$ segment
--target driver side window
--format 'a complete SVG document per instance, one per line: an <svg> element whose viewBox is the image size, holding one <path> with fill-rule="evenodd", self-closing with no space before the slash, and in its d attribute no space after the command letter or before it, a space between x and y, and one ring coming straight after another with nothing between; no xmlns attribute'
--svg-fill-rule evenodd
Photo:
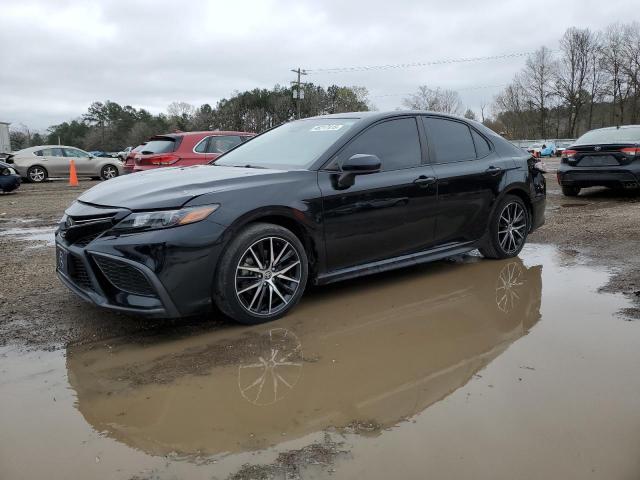
<svg viewBox="0 0 640 480"><path fill-rule="evenodd" d="M417 126L415 118L399 118L377 124L370 127L358 136L339 152L332 166L337 166L355 154L374 154L381 160L382 166L381 171L397 170L419 166L421 162L421 152Z"/></svg>

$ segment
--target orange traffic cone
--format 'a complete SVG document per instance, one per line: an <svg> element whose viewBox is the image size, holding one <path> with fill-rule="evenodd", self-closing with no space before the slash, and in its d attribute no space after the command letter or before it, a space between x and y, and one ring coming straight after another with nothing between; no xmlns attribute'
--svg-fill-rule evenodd
<svg viewBox="0 0 640 480"><path fill-rule="evenodd" d="M70 161L70 170L69 185L72 186L77 186L79 185L77 175L75 164L74 160L72 158Z"/></svg>

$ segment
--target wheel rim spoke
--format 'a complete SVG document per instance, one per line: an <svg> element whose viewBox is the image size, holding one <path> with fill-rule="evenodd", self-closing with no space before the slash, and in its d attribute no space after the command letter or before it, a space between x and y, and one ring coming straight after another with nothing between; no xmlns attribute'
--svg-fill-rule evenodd
<svg viewBox="0 0 640 480"><path fill-rule="evenodd" d="M280 311L290 304L300 287L302 272L302 266L298 252L288 240L275 236L269 236L259 240L250 245L241 256L236 267L235 280L235 287L236 295L242 306L251 313L257 315L270 315Z"/></svg>
<svg viewBox="0 0 640 480"><path fill-rule="evenodd" d="M498 224L498 238L501 248L507 253L513 253L521 247L525 239L525 229L527 225L526 212L518 202L512 202L504 207L499 217Z"/></svg>

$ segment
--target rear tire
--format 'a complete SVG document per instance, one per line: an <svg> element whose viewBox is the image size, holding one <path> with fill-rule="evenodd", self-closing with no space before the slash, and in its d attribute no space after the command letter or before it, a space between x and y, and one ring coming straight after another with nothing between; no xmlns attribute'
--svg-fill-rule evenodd
<svg viewBox="0 0 640 480"><path fill-rule="evenodd" d="M500 259L509 258L517 256L525 245L531 223L530 214L528 209L524 202L519 197L512 195L506 195L498 204L495 209L489 224L488 237L483 246L479 247L480 252L485 258Z"/></svg>
<svg viewBox="0 0 640 480"><path fill-rule="evenodd" d="M581 189L580 187L570 186L563 186L565 185L561 186L562 192L564 196L573 197L575 197L579 195Z"/></svg>
<svg viewBox="0 0 640 480"><path fill-rule="evenodd" d="M266 223L256 223L248 226L240 232L231 241L222 256L214 279L213 298L216 305L223 313L238 322L245 324L256 324L274 320L283 316L295 306L304 292L308 276L308 259L302 243L291 231L278 225Z"/></svg>
<svg viewBox="0 0 640 480"><path fill-rule="evenodd" d="M42 183L48 178L48 174L47 170L43 167L38 165L35 165L28 168L27 173L27 178L29 182L36 183Z"/></svg>

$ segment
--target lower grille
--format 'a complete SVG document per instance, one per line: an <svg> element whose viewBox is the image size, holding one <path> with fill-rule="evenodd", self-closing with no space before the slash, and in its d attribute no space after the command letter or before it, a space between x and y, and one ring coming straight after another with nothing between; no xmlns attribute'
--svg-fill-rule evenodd
<svg viewBox="0 0 640 480"><path fill-rule="evenodd" d="M86 290L92 290L93 286L90 278L88 273L82 260L77 257L73 255L69 255L69 275L76 284L82 288Z"/></svg>
<svg viewBox="0 0 640 480"><path fill-rule="evenodd" d="M110 258L94 255L93 257L104 275L111 284L120 290L137 295L148 296L156 296L156 292L145 275L141 271L125 262Z"/></svg>

